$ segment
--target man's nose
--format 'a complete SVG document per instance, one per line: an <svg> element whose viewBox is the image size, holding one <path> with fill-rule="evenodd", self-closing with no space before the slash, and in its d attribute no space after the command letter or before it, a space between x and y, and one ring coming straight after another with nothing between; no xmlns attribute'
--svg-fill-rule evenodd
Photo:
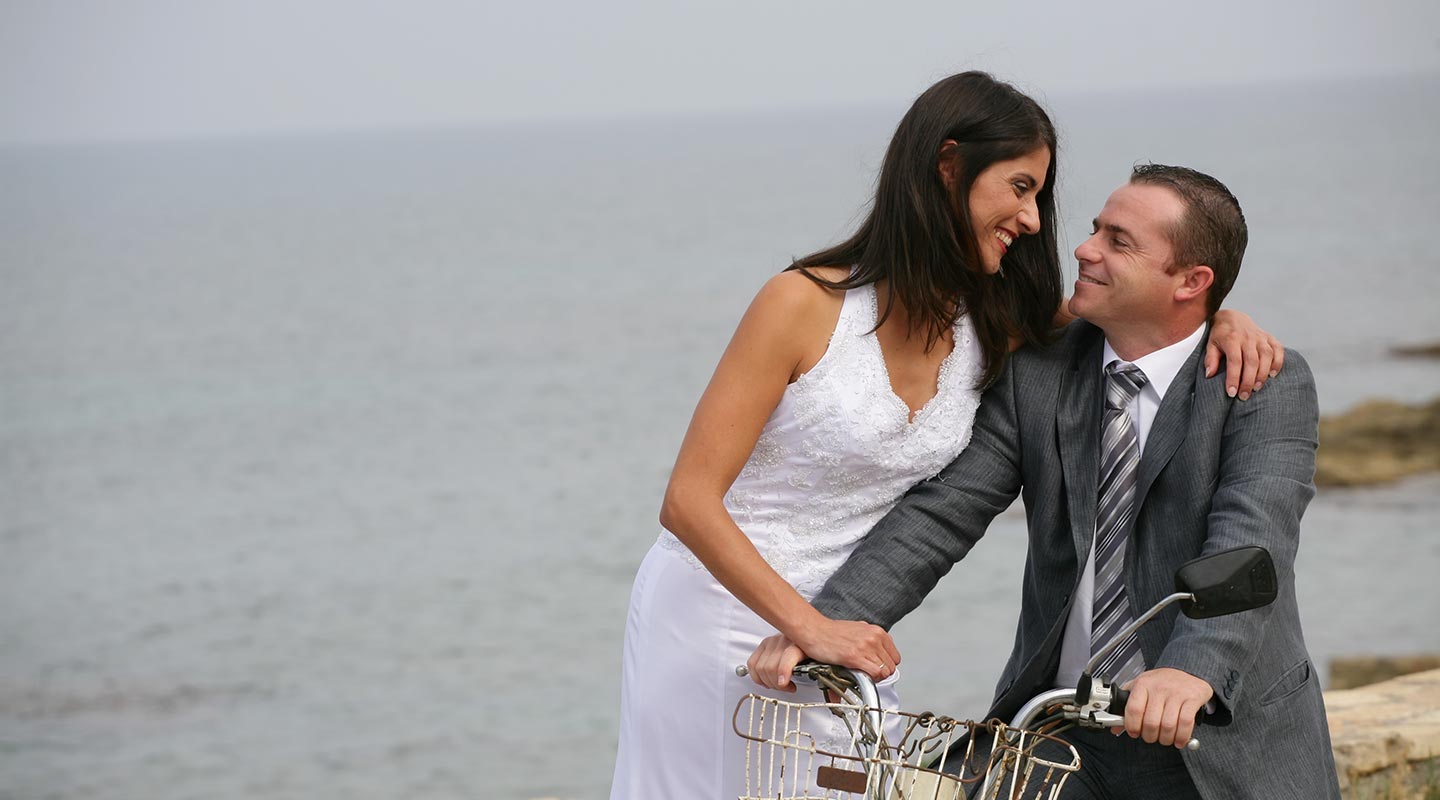
<svg viewBox="0 0 1440 800"><path fill-rule="evenodd" d="M1079 262L1092 262L1097 260L1098 254L1093 244L1094 235L1080 244L1075 251L1075 256Z"/></svg>

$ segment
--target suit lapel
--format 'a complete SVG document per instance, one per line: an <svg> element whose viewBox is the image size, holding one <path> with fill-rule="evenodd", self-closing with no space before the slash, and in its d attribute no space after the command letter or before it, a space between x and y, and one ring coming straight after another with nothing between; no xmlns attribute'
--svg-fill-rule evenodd
<svg viewBox="0 0 1440 800"><path fill-rule="evenodd" d="M1187 359L1168 388L1151 426L1138 468L1135 505L1137 516L1155 479L1168 463L1188 433L1191 409L1197 374L1208 339L1208 328L1197 347Z"/></svg>
<svg viewBox="0 0 1440 800"><path fill-rule="evenodd" d="M1070 369L1062 374L1057 409L1057 427L1058 443L1065 482L1072 536L1078 558L1083 563L1089 552L1093 538L1098 497L1099 441L1103 401L1099 360L1103 347L1103 339L1097 328L1091 342L1077 349L1077 356Z"/></svg>

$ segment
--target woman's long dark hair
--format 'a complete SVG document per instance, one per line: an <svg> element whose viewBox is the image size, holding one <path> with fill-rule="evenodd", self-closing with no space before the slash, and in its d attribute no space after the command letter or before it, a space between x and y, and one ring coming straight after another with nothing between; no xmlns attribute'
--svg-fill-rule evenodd
<svg viewBox="0 0 1440 800"><path fill-rule="evenodd" d="M985 361L984 385L994 383L1003 368L1012 336L1028 343L1044 343L1051 337L1054 316L1063 297L1055 224L1056 133L1048 115L1032 98L985 73L972 71L945 78L921 94L901 121L886 152L870 212L850 240L796 260L788 269L801 271L816 283L835 289L849 289L884 280L890 290L876 326L887 320L897 300L909 314L913 334L924 332L928 349L966 312L972 317ZM1019 237L1002 259L1003 275L985 274L968 208L968 195L977 175L996 162L1021 157L1044 145L1051 154L1043 188L1036 194L1040 232ZM953 191L946 190L939 168L943 142L955 140L959 164ZM853 265L855 269L847 279L829 282L810 271L812 267Z"/></svg>

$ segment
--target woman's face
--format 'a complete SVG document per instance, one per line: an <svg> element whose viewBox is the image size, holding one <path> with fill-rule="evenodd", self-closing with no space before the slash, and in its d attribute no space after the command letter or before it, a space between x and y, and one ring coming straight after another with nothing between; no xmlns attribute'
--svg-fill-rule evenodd
<svg viewBox="0 0 1440 800"><path fill-rule="evenodd" d="M971 187L968 199L971 226L976 237L983 270L992 275L1000 270L1001 259L1019 236L1033 234L1040 230L1040 219L1036 198L1044 183L1051 156L1049 148L1043 146L1017 158L994 163L979 174Z"/></svg>

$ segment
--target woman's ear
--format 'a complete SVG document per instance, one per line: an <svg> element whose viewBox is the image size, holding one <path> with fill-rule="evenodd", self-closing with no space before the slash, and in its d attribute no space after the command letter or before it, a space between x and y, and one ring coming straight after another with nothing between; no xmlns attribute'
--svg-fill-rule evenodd
<svg viewBox="0 0 1440 800"><path fill-rule="evenodd" d="M948 191L953 191L958 178L961 165L958 142L952 139L946 139L940 146L938 157L938 169L942 184Z"/></svg>

